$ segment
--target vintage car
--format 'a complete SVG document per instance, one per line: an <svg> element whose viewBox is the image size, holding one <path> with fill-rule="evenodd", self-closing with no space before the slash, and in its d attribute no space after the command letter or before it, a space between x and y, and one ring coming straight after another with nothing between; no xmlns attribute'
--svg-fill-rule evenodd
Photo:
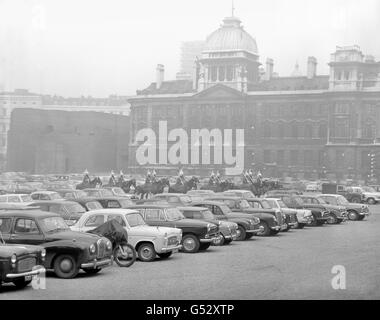
<svg viewBox="0 0 380 320"><path fill-rule="evenodd" d="M0 204L9 204L15 207L23 207L32 203L33 201L29 194L7 194L5 195L0 195Z"/></svg>
<svg viewBox="0 0 380 320"><path fill-rule="evenodd" d="M102 188L86 188L82 190L85 192L86 192L87 196L90 197L98 198L105 197L112 197L114 196L112 192L110 190Z"/></svg>
<svg viewBox="0 0 380 320"><path fill-rule="evenodd" d="M182 250L187 253L195 253L199 251L208 249L212 243L217 239L219 232L218 226L215 224L200 220L190 219L186 219L182 213L177 208L166 205L155 205L137 205L129 207L132 209L138 210L142 215L144 219L149 225L156 226L162 226L178 228L182 229Z"/></svg>
<svg viewBox="0 0 380 320"><path fill-rule="evenodd" d="M177 207L187 219L192 219L203 220L219 225L220 237L213 243L216 245L221 245L228 244L237 239L238 235L238 226L235 222L218 220L208 208L204 207L197 207L190 206L186 207Z"/></svg>
<svg viewBox="0 0 380 320"><path fill-rule="evenodd" d="M135 247L137 253L140 260L146 262L152 261L158 256L164 259L170 257L173 252L177 252L181 248L182 234L182 230L171 227L155 227L147 225L140 213L136 210L124 209L103 209L99 210L89 211L82 216L76 224L70 228L75 231L87 232L98 227L104 223L112 219L116 219L126 230L128 234L128 243Z"/></svg>
<svg viewBox="0 0 380 320"><path fill-rule="evenodd" d="M45 268L42 266L45 260L46 251L43 247L31 245L15 245L3 243L0 237L0 291L2 283L12 283L19 288L23 288L30 284L33 278L38 275L45 272ZM0 233L5 232L9 232L10 224L7 219L0 218Z"/></svg>
<svg viewBox="0 0 380 320"><path fill-rule="evenodd" d="M376 191L373 187L366 186L362 186L364 187L361 187L361 191L364 196L363 198L363 202L365 202L371 205L372 205L376 204L380 202L380 192Z"/></svg>
<svg viewBox="0 0 380 320"><path fill-rule="evenodd" d="M135 204L134 201L124 197L117 197L114 196L110 197L99 197L95 199L101 204L103 208L127 208L131 205Z"/></svg>
<svg viewBox="0 0 380 320"><path fill-rule="evenodd" d="M296 226L298 222L297 217L295 212L289 212L285 213L280 209L276 207L272 207L265 199L261 198L248 198L246 199L250 206L258 212L263 212L267 213L272 214L276 217L279 224L281 228L280 231L285 232L289 231L291 228Z"/></svg>
<svg viewBox="0 0 380 320"><path fill-rule="evenodd" d="M256 235L263 236L269 236L276 235L280 231L281 227L276 216L272 213L261 212L255 209L250 206L247 200L240 197L232 196L219 195L219 196L210 197L204 200L209 200L221 202L225 203L234 213L239 213L239 217L245 218L254 217L259 218L259 224L263 229Z"/></svg>
<svg viewBox="0 0 380 320"><path fill-rule="evenodd" d="M251 192L253 191L247 190L242 190L236 189L238 190L227 190L221 193L227 196L233 196L240 197L246 199L255 198L255 195Z"/></svg>
<svg viewBox="0 0 380 320"><path fill-rule="evenodd" d="M362 220L367 216L369 215L369 209L368 205L364 204L354 203L350 203L346 198L341 195L333 194L323 194L316 196L319 198L324 200L327 204L336 206L340 206L345 207L345 208L347 212L347 216L349 220Z"/></svg>
<svg viewBox="0 0 380 320"><path fill-rule="evenodd" d="M103 187L103 189L106 189L111 191L113 195L117 197L121 197L129 199L136 199L136 196L132 194L126 193L124 191L121 187Z"/></svg>
<svg viewBox="0 0 380 320"><path fill-rule="evenodd" d="M301 195L302 193L301 191L294 189L280 189L278 190L270 190L266 192L264 196L267 198L275 198L279 196L280 195L291 195L289 196L296 195Z"/></svg>
<svg viewBox="0 0 380 320"><path fill-rule="evenodd" d="M263 227L259 227L260 219L244 214L240 214L232 211L227 205L222 202L213 201L207 200L193 202L192 206L205 207L209 209L213 214L217 220L235 222L238 226L238 235L236 240L241 241L246 240L251 238L255 235L263 231Z"/></svg>
<svg viewBox="0 0 380 320"><path fill-rule="evenodd" d="M169 205L174 206L184 206L191 205L192 201L192 200L187 194L179 193L161 193L163 194L158 194L154 195L151 199L165 200Z"/></svg>
<svg viewBox="0 0 380 320"><path fill-rule="evenodd" d="M58 193L54 191L35 191L37 192L32 192L30 195L33 200L36 201L42 201L59 200L64 200L64 198Z"/></svg>
<svg viewBox="0 0 380 320"><path fill-rule="evenodd" d="M87 273L92 274L98 273L103 268L112 265L112 243L107 239L96 235L71 231L61 216L55 213L46 212L32 208L23 210L0 210L0 220L6 220L11 225L6 232L2 232L2 237L6 243L15 244L24 244L39 245L45 248L46 252L46 258L43 265L47 269L53 269L55 273L58 277L67 279L76 277L81 268Z"/></svg>
<svg viewBox="0 0 380 320"><path fill-rule="evenodd" d="M308 225L313 226L320 226L326 223L330 216L328 211L319 206L305 203L302 198L298 195L281 194L277 194L276 198L280 199L284 202L287 207L294 209L298 209L302 210L306 209L311 211L313 217Z"/></svg>
<svg viewBox="0 0 380 320"><path fill-rule="evenodd" d="M361 203L365 200L365 196L361 187L347 186L335 183L325 182L326 183L322 183L322 194L339 194L345 197L349 202L354 203Z"/></svg>
<svg viewBox="0 0 380 320"><path fill-rule="evenodd" d="M328 204L321 198L315 195L302 195L300 197L304 203L304 204L308 205L312 205L315 208L319 208L323 210L324 211L328 211L329 215L327 222L329 224L338 224L346 220L347 220L347 211L345 207L343 206L337 206Z"/></svg>
<svg viewBox="0 0 380 320"><path fill-rule="evenodd" d="M75 199L71 199L70 201L76 202L80 204L86 211L94 210L103 209L103 207L99 201L95 198L86 196L86 197Z"/></svg>
<svg viewBox="0 0 380 320"><path fill-rule="evenodd" d="M86 211L83 207L76 202L67 200L61 201L63 200L58 200L54 201L36 201L28 206L36 207L43 211L51 212L59 214L65 221L69 226L74 224Z"/></svg>
<svg viewBox="0 0 380 320"><path fill-rule="evenodd" d="M297 223L294 227L294 228L299 229L303 229L306 225L311 223L313 218L312 213L310 210L306 209L293 209L286 206L286 205L281 199L277 198L265 198L266 202L273 208L277 208L281 210L282 212L287 213L295 213L297 217Z"/></svg>
<svg viewBox="0 0 380 320"><path fill-rule="evenodd" d="M212 196L215 195L215 192L211 190L189 190L186 194L190 196L191 197L196 197L203 198L208 196Z"/></svg>
<svg viewBox="0 0 380 320"><path fill-rule="evenodd" d="M59 194L65 199L69 200L78 199L82 198L87 197L87 193L82 190L63 189L54 190Z"/></svg>

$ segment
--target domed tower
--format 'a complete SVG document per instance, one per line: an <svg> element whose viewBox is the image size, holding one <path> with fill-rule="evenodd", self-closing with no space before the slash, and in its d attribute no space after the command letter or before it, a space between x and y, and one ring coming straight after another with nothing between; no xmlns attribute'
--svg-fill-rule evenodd
<svg viewBox="0 0 380 320"><path fill-rule="evenodd" d="M255 39L248 33L244 30L240 20L234 16L225 18L220 28L207 37L205 47L202 53L201 59L198 61L200 73L198 77L198 90L200 91L208 88L218 83L222 83L243 92L246 92L250 83L254 83L259 81L259 72L258 51Z"/></svg>

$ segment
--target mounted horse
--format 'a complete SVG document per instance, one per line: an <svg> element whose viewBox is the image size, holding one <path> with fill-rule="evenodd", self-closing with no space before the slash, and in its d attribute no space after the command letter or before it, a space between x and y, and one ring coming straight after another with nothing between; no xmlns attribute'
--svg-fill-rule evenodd
<svg viewBox="0 0 380 320"><path fill-rule="evenodd" d="M215 183L211 183L211 178L208 184L201 187L200 189L203 190L210 190L216 192L222 192L233 188L234 186L234 185L231 181L227 180L222 180Z"/></svg>
<svg viewBox="0 0 380 320"><path fill-rule="evenodd" d="M199 182L199 180L197 177L193 176L190 180L187 181L186 179L177 179L177 183L169 187L169 193L186 193L190 190L197 189L197 186Z"/></svg>
<svg viewBox="0 0 380 320"><path fill-rule="evenodd" d="M102 186L102 182L100 178L101 177L96 177L92 180L83 180L81 184L76 185L76 189L81 190L88 188L97 188Z"/></svg>
<svg viewBox="0 0 380 320"><path fill-rule="evenodd" d="M169 180L166 178L162 178L150 183L146 183L142 185L139 185L135 187L135 194L141 197L139 198L141 199L146 198L150 195L154 194L163 193L165 188L166 187L170 188Z"/></svg>

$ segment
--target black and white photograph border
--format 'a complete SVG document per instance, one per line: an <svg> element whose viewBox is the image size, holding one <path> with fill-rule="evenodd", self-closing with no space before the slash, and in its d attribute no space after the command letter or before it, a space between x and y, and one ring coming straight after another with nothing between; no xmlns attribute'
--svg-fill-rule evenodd
<svg viewBox="0 0 380 320"><path fill-rule="evenodd" d="M0 0L0 300L135 300L152 301L143 309L147 316L230 315L238 309L230 300L378 300L380 296L379 250L380 200L380 0L191 0L98 1L82 0ZM163 300L205 301L185 307L164 307Z"/></svg>

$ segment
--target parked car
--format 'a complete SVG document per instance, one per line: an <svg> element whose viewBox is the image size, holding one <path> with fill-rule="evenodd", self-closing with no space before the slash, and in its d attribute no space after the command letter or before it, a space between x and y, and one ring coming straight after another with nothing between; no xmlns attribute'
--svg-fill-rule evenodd
<svg viewBox="0 0 380 320"><path fill-rule="evenodd" d="M315 183L311 183L307 185L306 186L306 190L304 191L309 192L321 192L322 190L321 186L319 184Z"/></svg>
<svg viewBox="0 0 380 320"><path fill-rule="evenodd" d="M182 250L187 253L195 253L201 250L205 250L209 248L212 242L216 241L219 233L218 226L215 224L200 220L186 219L182 213L177 208L166 205L155 205L135 205L130 207L131 209L138 210L142 215L144 219L149 225L156 226L160 226L173 227L182 229Z"/></svg>
<svg viewBox="0 0 380 320"><path fill-rule="evenodd" d="M95 199L101 204L103 208L127 208L131 205L135 204L133 201L127 198L123 197L117 197L114 196L110 197L100 197Z"/></svg>
<svg viewBox="0 0 380 320"><path fill-rule="evenodd" d="M264 210L257 210L251 207L246 199L239 197L228 196L222 195L211 197L204 200L211 200L225 203L232 211L240 213L239 217L254 217L259 218L259 226L263 227L262 231L256 234L262 236L271 236L276 234L280 231L281 227L275 215L272 213L261 212Z"/></svg>
<svg viewBox="0 0 380 320"><path fill-rule="evenodd" d="M207 196L211 196L215 194L215 192L211 190L202 190L198 189L200 190L189 190L186 194L190 196L191 197L200 197L202 198Z"/></svg>
<svg viewBox="0 0 380 320"><path fill-rule="evenodd" d="M238 190L227 190L221 193L227 196L233 196L240 197L244 199L256 198L255 197L255 195L251 192L253 191L247 190L242 190L236 189Z"/></svg>
<svg viewBox="0 0 380 320"><path fill-rule="evenodd" d="M340 185L335 183L323 183L322 186L322 194L339 194L345 197L349 202L356 203L360 203L364 201L365 201L363 191L360 187L356 187Z"/></svg>
<svg viewBox="0 0 380 320"><path fill-rule="evenodd" d="M86 196L86 197L75 199L70 200L78 203L87 211L94 210L103 209L103 207L99 201L95 198Z"/></svg>
<svg viewBox="0 0 380 320"><path fill-rule="evenodd" d="M76 202L67 200L65 201L58 200L54 201L36 201L28 206L36 207L43 211L51 212L59 214L65 221L69 226L73 225L86 211L83 207Z"/></svg>
<svg viewBox="0 0 380 320"><path fill-rule="evenodd" d="M112 192L110 190L102 188L86 188L82 190L85 192L86 192L87 196L90 197L98 198L105 197L112 197L114 196Z"/></svg>
<svg viewBox="0 0 380 320"><path fill-rule="evenodd" d="M223 221L230 221L236 223L238 226L238 233L237 240L241 241L249 239L253 236L258 234L264 231L263 227L259 225L260 223L260 219L244 213L240 213L234 212L224 203L215 201L207 200L193 202L192 206L206 207L213 213L216 219Z"/></svg>
<svg viewBox="0 0 380 320"><path fill-rule="evenodd" d="M322 199L328 204L336 206L341 206L345 207L347 212L347 216L349 220L362 220L367 216L369 215L369 209L368 205L355 203L351 203L344 197L340 195L334 194L322 194L317 197Z"/></svg>
<svg viewBox="0 0 380 320"><path fill-rule="evenodd" d="M257 210L257 212L263 212L271 214L275 216L281 228L280 231L285 232L289 231L292 227L296 226L298 222L297 217L295 212L288 211L287 213L283 212L280 208L276 207L272 207L264 198L248 198L247 201L253 209Z"/></svg>
<svg viewBox="0 0 380 320"><path fill-rule="evenodd" d="M30 209L26 210L2 210L0 213L0 219L10 225L6 232L2 232L2 237L6 243L17 244L22 244L39 245L45 248L46 252L46 258L43 265L47 269L53 269L56 275L61 278L74 278L82 268L86 273L93 274L97 273L103 268L112 265L112 243L107 239L96 235L71 231L61 216L55 213L47 212L35 209Z"/></svg>
<svg viewBox="0 0 380 320"><path fill-rule="evenodd" d="M87 232L96 228L106 222L112 219L116 219L126 230L128 234L128 242L135 248L139 258L141 261L148 262L152 261L158 256L163 259L170 257L173 252L177 252L181 248L182 234L182 230L171 227L154 227L147 225L140 213L136 210L124 209L103 209L86 212L71 229L75 231Z"/></svg>
<svg viewBox="0 0 380 320"><path fill-rule="evenodd" d="M301 209L289 208L281 199L277 198L265 198L265 199L269 204L272 208L277 208L281 210L282 212L286 213L290 213L294 212L296 214L297 218L297 223L294 227L294 228L299 229L301 229L312 222L313 218L311 210L305 209Z"/></svg>
<svg viewBox="0 0 380 320"><path fill-rule="evenodd" d="M121 197L129 199L137 199L137 197L133 194L129 194L124 192L124 190L120 187L103 187L103 189L106 189L111 191L113 195L117 197Z"/></svg>
<svg viewBox="0 0 380 320"><path fill-rule="evenodd" d="M64 199L69 200L78 199L82 198L87 197L87 193L82 190L63 189L57 189L56 192L61 195Z"/></svg>
<svg viewBox="0 0 380 320"><path fill-rule="evenodd" d="M32 203L33 201L29 194L8 194L4 195L0 195L0 205L3 204L7 204L11 205L15 207L23 207L28 205Z"/></svg>
<svg viewBox="0 0 380 320"><path fill-rule="evenodd" d="M313 218L308 225L313 226L320 226L326 223L330 216L328 211L323 209L321 206L310 204L304 203L303 199L298 195L278 194L276 197L281 199L285 204L288 207L294 209L300 209L302 210L307 209L311 211L312 213Z"/></svg>
<svg viewBox="0 0 380 320"><path fill-rule="evenodd" d="M45 272L45 268L42 266L45 260L46 251L43 247L30 245L15 245L3 243L0 237L0 291L2 283L12 283L19 288L23 288L30 284L33 278L38 275ZM10 224L8 220L0 217L0 234L9 232Z"/></svg>
<svg viewBox="0 0 380 320"><path fill-rule="evenodd" d="M371 205L372 205L376 204L380 202L380 192L376 191L373 187L366 186L362 186L364 187L361 187L361 191L364 196L363 198L363 202L365 202Z"/></svg>
<svg viewBox="0 0 380 320"><path fill-rule="evenodd" d="M302 192L298 190L294 189L280 189L278 190L270 190L266 192L264 196L267 198L275 198L279 196L280 195L291 195L289 196L296 195L302 195Z"/></svg>
<svg viewBox="0 0 380 320"><path fill-rule="evenodd" d="M167 202L169 205L174 206L184 206L191 205L192 201L190 197L188 195L180 193L161 193L163 194L158 194L154 195L151 199L163 200Z"/></svg>
<svg viewBox="0 0 380 320"><path fill-rule="evenodd" d="M190 206L192 207L178 207L178 208L186 218L191 219L203 220L209 222L219 225L220 236L214 244L217 245L229 244L232 241L237 239L238 235L238 225L234 222L218 220L208 208L204 207L196 207Z"/></svg>
<svg viewBox="0 0 380 320"><path fill-rule="evenodd" d="M59 200L64 200L64 198L58 193L54 191L35 191L37 192L32 192L30 195L33 200L36 201L42 201Z"/></svg>
<svg viewBox="0 0 380 320"><path fill-rule="evenodd" d="M305 204L310 205L315 208L319 208L323 210L323 211L327 211L329 214L328 218L326 222L329 224L338 224L346 220L347 218L347 211L345 207L343 206L336 206L327 204L323 199L323 198L313 195L302 195L300 197L304 203Z"/></svg>

